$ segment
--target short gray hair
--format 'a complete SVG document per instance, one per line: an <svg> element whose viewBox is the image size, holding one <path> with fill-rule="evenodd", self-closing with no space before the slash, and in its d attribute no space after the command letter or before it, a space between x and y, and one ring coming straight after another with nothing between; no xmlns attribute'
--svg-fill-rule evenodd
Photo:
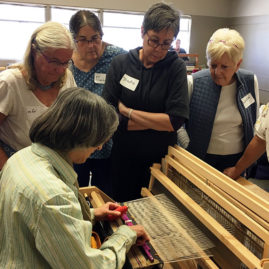
<svg viewBox="0 0 269 269"><path fill-rule="evenodd" d="M109 104L101 97L85 89L74 87L75 88L70 88L60 93L53 105L43 114L35 120L30 129L29 135L32 142L39 143L61 152L67 152L76 148L86 148L99 146L109 140L117 129L118 123L118 116L113 106Z"/></svg>
<svg viewBox="0 0 269 269"><path fill-rule="evenodd" d="M41 51L45 51L45 50L50 48L57 49L74 49L74 43L71 34L67 28L61 24L57 22L50 22L45 23L36 29L33 33L28 43L24 56L23 68L26 72L26 81L30 88L31 89L35 89L38 84L35 72L34 64L33 51L37 49ZM63 85L67 70L57 84L60 88Z"/></svg>
<svg viewBox="0 0 269 269"><path fill-rule="evenodd" d="M168 29L173 31L175 38L178 34L179 30L179 21L180 19L179 12L168 5L164 3L156 3L149 8L144 17L143 24L142 23L143 29L143 35L147 33L150 29L156 32L159 32L164 29Z"/></svg>
<svg viewBox="0 0 269 269"><path fill-rule="evenodd" d="M74 40L78 34L79 30L86 25L89 26L95 31L99 33L102 38L103 34L101 23L99 19L93 12L86 10L81 10L77 12L70 18L69 25L70 32L72 33Z"/></svg>
<svg viewBox="0 0 269 269"><path fill-rule="evenodd" d="M206 54L208 65L213 61L219 60L222 56L226 53L231 60L236 64L243 58L243 52L245 47L245 43L243 37L236 30L227 28L222 28L217 30L216 30L211 37L207 45Z"/></svg>

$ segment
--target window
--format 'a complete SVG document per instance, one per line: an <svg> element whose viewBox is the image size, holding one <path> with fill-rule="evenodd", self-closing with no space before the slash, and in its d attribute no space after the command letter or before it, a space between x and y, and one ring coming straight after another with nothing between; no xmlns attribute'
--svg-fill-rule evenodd
<svg viewBox="0 0 269 269"><path fill-rule="evenodd" d="M128 50L142 45L141 32L141 27L143 19L143 14L135 14L115 12L111 12L105 11L103 14L103 23L104 41L118 46Z"/></svg>
<svg viewBox="0 0 269 269"><path fill-rule="evenodd" d="M191 25L191 17L189 16L181 16L180 21L180 31L177 37L177 39L180 39L181 41L180 47L185 49L188 54L189 52L190 43ZM175 42L171 45L174 47L175 47Z"/></svg>
<svg viewBox="0 0 269 269"><path fill-rule="evenodd" d="M0 65L5 65L6 62L9 63L20 61L22 60L29 39L35 29L47 20L57 21L69 28L69 20L74 13L81 9L85 9L87 8L68 7L37 5L15 4L10 4L0 3L0 34L2 38L0 45ZM125 12L96 9L87 9L98 15L102 23L104 35L103 40L107 42L118 46L128 50L142 45L141 29L144 13ZM177 37L181 39L181 47L185 49L188 53L189 49L191 24L191 16L182 16L180 19L180 32Z"/></svg>
<svg viewBox="0 0 269 269"><path fill-rule="evenodd" d="M7 4L0 4L0 34L1 38L0 49L0 59L7 59L11 62L21 61L23 57L27 44L34 30L43 23L45 22L45 10L44 6L35 6Z"/></svg>
<svg viewBox="0 0 269 269"><path fill-rule="evenodd" d="M103 16L103 22L104 40L115 45L122 47L127 50L137 47L142 45L141 30L144 14L140 14L126 13L118 12L104 11ZM180 19L180 31L177 37L181 39L181 47L185 49L188 53L190 45L191 16L182 16Z"/></svg>
<svg viewBox="0 0 269 269"><path fill-rule="evenodd" d="M74 14L79 10L83 9L84 10L88 10L94 13L98 16L98 13L94 10L83 8L71 8L55 7L51 7L51 20L54 21L64 24L69 30L69 21L73 14Z"/></svg>

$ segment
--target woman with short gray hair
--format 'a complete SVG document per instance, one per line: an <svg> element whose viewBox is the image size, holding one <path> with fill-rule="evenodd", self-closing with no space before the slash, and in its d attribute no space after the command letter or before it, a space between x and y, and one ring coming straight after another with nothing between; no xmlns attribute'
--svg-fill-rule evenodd
<svg viewBox="0 0 269 269"><path fill-rule="evenodd" d="M44 112L54 101L60 92L69 87L77 86L71 73L67 68L73 52L74 44L71 34L64 26L56 22L47 22L36 29L33 33L28 43L25 53L23 63L12 67L0 73L0 170L10 155L19 150L31 144L28 133L33 120Z"/></svg>
<svg viewBox="0 0 269 269"><path fill-rule="evenodd" d="M100 249L91 247L92 228L95 221L108 219L108 215L119 217L120 213L115 210L120 205L109 202L98 208L90 209L83 196L79 193L76 174L73 168L73 163L82 163L96 150L100 150L105 142L112 136L118 125L118 117L115 109L99 96L81 88L71 88L62 92L51 107L42 115L34 121L30 131L30 137L33 144L15 153L7 162L0 176L0 208L1 214L0 229L6 233L0 233L0 263L3 268L9 267L20 268L108 268L122 268L125 261L126 254L133 244L143 244L149 239L141 225L128 226L122 225L101 245Z"/></svg>
<svg viewBox="0 0 269 269"><path fill-rule="evenodd" d="M153 30L156 32L159 32L165 29L167 30L171 30L173 33L173 37L176 38L178 34L179 30L179 23L180 21L179 12L168 5L164 3L157 3L155 4L149 8L144 17L142 25L142 34L145 35L148 31Z"/></svg>
<svg viewBox="0 0 269 269"><path fill-rule="evenodd" d="M143 46L132 50L127 54L116 56L112 61L105 85L103 96L118 109L121 117L120 126L113 138L113 145L111 158L113 198L118 201L125 201L140 198L141 186L147 186L150 178L149 168L155 162L160 162L167 152L168 146L176 144L177 138L176 132L188 117L188 99L186 69L184 62L178 56L176 52L169 50L173 41L179 32L179 12L168 5L163 3L157 3L150 7L144 17L141 31Z"/></svg>

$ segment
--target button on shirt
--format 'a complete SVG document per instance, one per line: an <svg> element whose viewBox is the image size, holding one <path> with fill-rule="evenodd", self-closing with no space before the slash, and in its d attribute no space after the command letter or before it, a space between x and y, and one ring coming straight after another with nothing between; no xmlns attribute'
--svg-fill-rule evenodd
<svg viewBox="0 0 269 269"><path fill-rule="evenodd" d="M81 209L78 199L78 189L74 186L77 176L71 165L67 162L56 152L39 144L32 144L32 146L23 149L12 156L7 162L0 175L0 210L1 214L0 223L0 268L117 268L121 268L124 264L126 253L137 238L135 232L125 225L121 226L99 249L91 249L90 240L92 229L92 222L83 220Z"/></svg>

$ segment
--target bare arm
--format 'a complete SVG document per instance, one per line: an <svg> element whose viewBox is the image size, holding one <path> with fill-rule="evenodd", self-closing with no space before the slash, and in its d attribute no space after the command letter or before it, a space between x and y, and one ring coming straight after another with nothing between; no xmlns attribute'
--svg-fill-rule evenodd
<svg viewBox="0 0 269 269"><path fill-rule="evenodd" d="M120 113L124 116L129 118L128 125L128 130L137 130L152 129L160 131L170 131L170 132L174 131L173 127L170 121L169 115L164 113L155 113L147 112L139 110L134 110L125 106L123 103L119 102L118 106Z"/></svg>
<svg viewBox="0 0 269 269"><path fill-rule="evenodd" d="M266 150L266 141L260 138L256 135L255 135L247 147L243 155L238 161L234 167L231 167L224 170L224 174L234 179L238 178L244 170L245 170L261 156Z"/></svg>
<svg viewBox="0 0 269 269"><path fill-rule="evenodd" d="M0 170L2 169L4 165L8 158L8 157L2 148L0 146ZM0 113L0 126L6 117L3 113L2 113Z"/></svg>

